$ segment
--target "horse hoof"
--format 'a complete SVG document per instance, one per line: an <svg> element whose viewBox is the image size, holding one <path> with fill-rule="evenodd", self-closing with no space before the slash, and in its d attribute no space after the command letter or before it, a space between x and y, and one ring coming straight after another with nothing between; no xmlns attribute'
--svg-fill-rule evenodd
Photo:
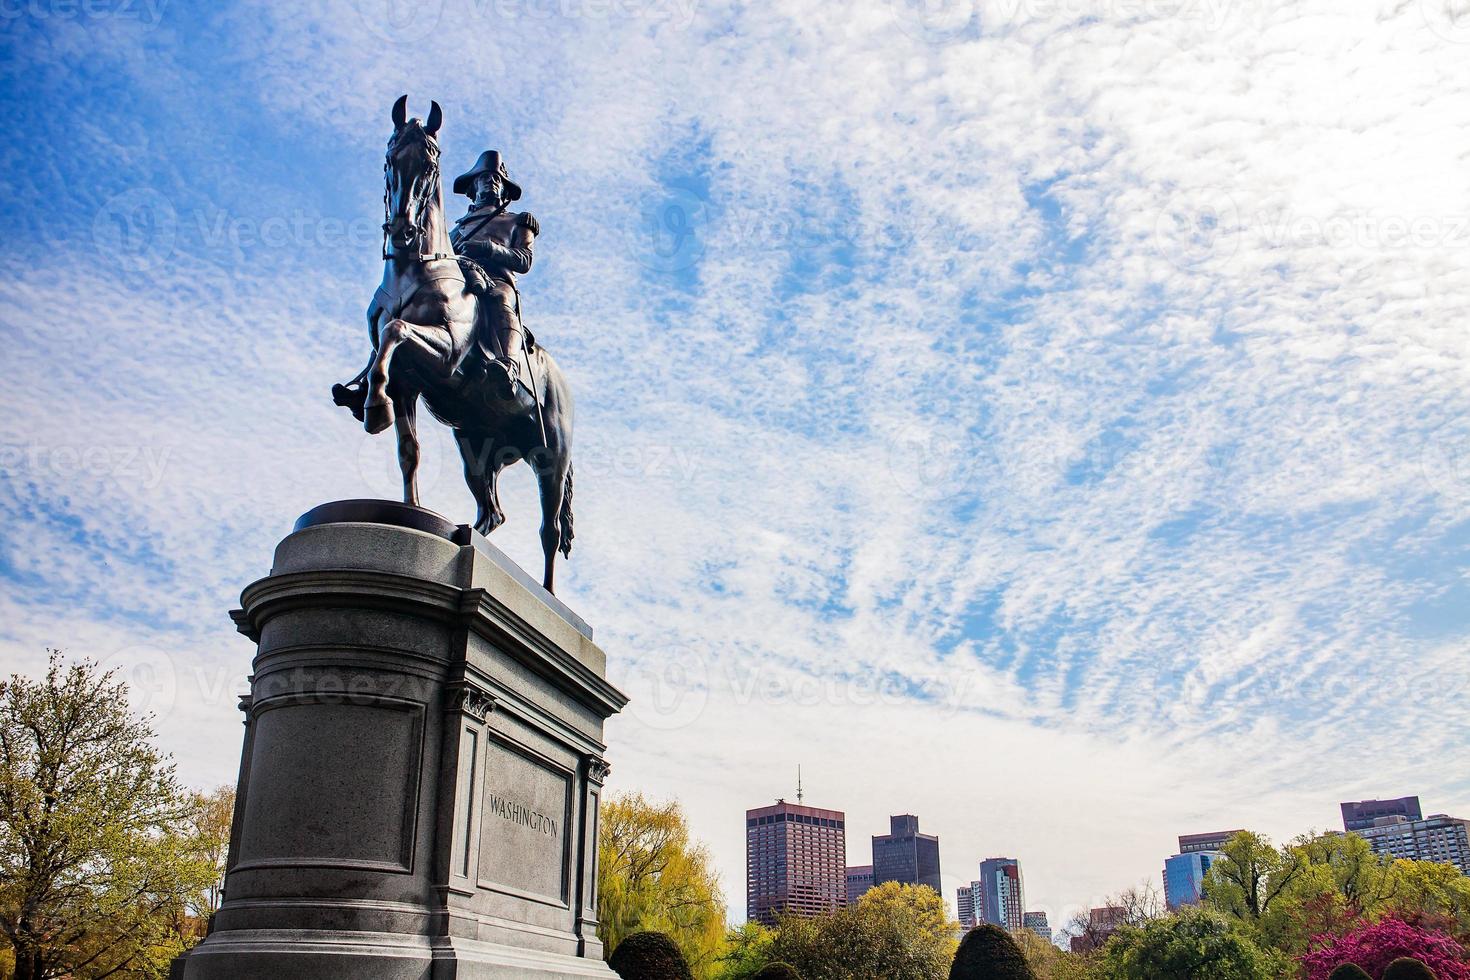
<svg viewBox="0 0 1470 980"><path fill-rule="evenodd" d="M393 407L389 401L383 403L366 405L364 411L364 427L369 434L376 434L381 433L393 425L394 419Z"/></svg>

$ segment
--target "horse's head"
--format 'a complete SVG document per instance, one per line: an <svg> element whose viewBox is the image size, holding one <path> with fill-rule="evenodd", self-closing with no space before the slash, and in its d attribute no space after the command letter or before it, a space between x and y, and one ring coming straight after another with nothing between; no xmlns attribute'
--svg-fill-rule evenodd
<svg viewBox="0 0 1470 980"><path fill-rule="evenodd" d="M406 94L393 105L394 132L388 143L385 162L385 250L391 252L406 250L424 251L429 208L440 205L439 151L436 136L442 122L442 112L437 102L432 102L427 120L423 122L416 118L406 118Z"/></svg>

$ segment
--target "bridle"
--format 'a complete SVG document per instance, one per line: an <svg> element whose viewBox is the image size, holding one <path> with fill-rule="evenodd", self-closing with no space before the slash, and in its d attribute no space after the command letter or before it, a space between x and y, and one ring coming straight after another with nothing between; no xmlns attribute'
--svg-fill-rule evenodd
<svg viewBox="0 0 1470 980"><path fill-rule="evenodd" d="M440 179L438 146L436 142L425 133L422 138L429 164L415 176L408 190L408 221L417 249L416 259L422 262L457 258L453 253L426 253L422 251L427 229L423 214ZM384 221L382 227L382 257L385 261L392 257L389 251L389 237L392 220L391 209L391 193L394 175L392 163L395 149L408 130L401 130L390 141L384 164Z"/></svg>

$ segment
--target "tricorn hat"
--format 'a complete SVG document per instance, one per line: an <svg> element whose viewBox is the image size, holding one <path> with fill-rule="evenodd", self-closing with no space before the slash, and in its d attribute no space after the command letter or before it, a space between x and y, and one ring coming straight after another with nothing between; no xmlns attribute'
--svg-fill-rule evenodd
<svg viewBox="0 0 1470 980"><path fill-rule="evenodd" d="M456 178L453 184L453 191L458 194L474 198L474 180L484 173L497 173L502 180L506 199L512 201L520 199L522 192L521 187L509 178L502 156L498 150L486 150L481 154L472 168L467 172Z"/></svg>

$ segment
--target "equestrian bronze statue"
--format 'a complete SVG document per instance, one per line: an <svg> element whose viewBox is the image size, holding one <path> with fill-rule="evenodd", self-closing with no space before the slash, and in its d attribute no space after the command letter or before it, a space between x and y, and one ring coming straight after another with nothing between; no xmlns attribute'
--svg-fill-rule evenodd
<svg viewBox="0 0 1470 980"><path fill-rule="evenodd" d="M452 428L463 459L465 480L479 507L474 529L487 535L506 521L497 496L499 470L522 459L535 471L540 490L545 588L552 591L556 551L569 556L573 535L571 441L574 408L569 387L557 364L522 324L517 277L529 271L538 224L531 215L506 210L521 195L498 152L486 151L471 170L454 181L454 190L472 198L471 210L450 230L444 214L437 139L443 113L435 101L426 121L406 117L406 95L395 102L385 164L384 275L366 314L374 354L356 379L333 387L334 402L348 408L371 434L395 428L406 503L418 505L416 409L420 397L433 416Z"/></svg>

